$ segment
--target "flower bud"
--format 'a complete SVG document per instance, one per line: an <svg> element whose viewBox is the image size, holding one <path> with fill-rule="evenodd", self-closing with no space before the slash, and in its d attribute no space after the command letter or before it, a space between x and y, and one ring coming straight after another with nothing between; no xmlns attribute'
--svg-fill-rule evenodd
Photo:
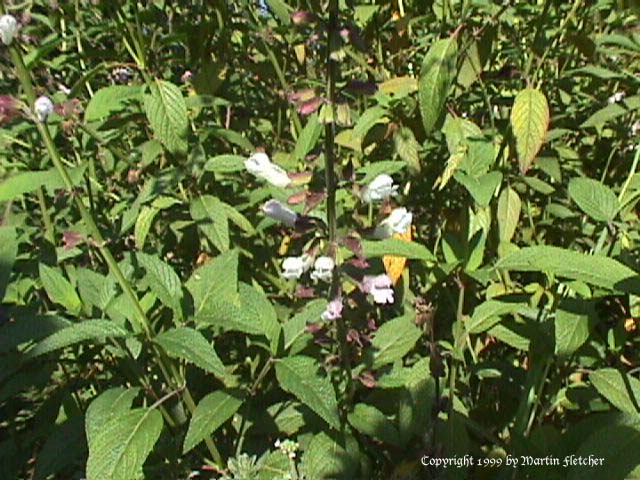
<svg viewBox="0 0 640 480"><path fill-rule="evenodd" d="M325 310L321 315L321 318L325 321L334 321L342 317L343 305L343 300L341 296L336 297L336 298L329 302Z"/></svg>
<svg viewBox="0 0 640 480"><path fill-rule="evenodd" d="M291 16L291 20L294 25L306 25L312 23L318 20L317 19L316 15L311 12L307 11L295 11Z"/></svg>
<svg viewBox="0 0 640 480"><path fill-rule="evenodd" d="M325 256L321 256L316 259L314 266L314 270L311 274L311 278L314 280L321 280L327 282L331 282L333 275L333 271L335 267L334 261L331 257Z"/></svg>
<svg viewBox="0 0 640 480"><path fill-rule="evenodd" d="M262 208L263 212L269 217L282 223L289 227L294 227L298 218L298 214L292 210L288 208L278 201L272 199L265 203Z"/></svg>
<svg viewBox="0 0 640 480"><path fill-rule="evenodd" d="M0 17L0 39L4 45L10 45L12 42L17 32L18 28L18 23L15 17L11 15L7 14Z"/></svg>
<svg viewBox="0 0 640 480"><path fill-rule="evenodd" d="M247 171L257 177L261 178L278 187L287 187L292 183L286 171L279 166L271 162L268 156L264 153L259 152L254 154L244 162Z"/></svg>
<svg viewBox="0 0 640 480"><path fill-rule="evenodd" d="M34 108L34 112L39 123L45 123L54 110L54 106L52 102L49 98L45 96L41 96L35 101Z"/></svg>
<svg viewBox="0 0 640 480"><path fill-rule="evenodd" d="M8 95L0 95L0 126L8 123L16 117L19 113L19 104L17 100L13 97Z"/></svg>
<svg viewBox="0 0 640 480"><path fill-rule="evenodd" d="M386 174L381 174L376 177L364 190L362 194L362 200L367 203L382 201L392 196L397 196L398 185L394 185L392 177Z"/></svg>

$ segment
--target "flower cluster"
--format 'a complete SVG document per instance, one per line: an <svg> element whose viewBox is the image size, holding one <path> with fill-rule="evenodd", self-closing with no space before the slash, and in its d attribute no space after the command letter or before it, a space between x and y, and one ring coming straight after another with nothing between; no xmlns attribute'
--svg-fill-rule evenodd
<svg viewBox="0 0 640 480"><path fill-rule="evenodd" d="M292 440L286 439L282 441L277 439L275 443L275 447L277 448L291 459L295 459L296 453L300 448L298 443Z"/></svg>

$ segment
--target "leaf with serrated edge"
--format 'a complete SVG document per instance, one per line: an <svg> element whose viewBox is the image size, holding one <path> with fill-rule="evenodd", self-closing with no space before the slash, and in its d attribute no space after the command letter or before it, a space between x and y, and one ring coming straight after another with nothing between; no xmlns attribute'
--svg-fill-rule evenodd
<svg viewBox="0 0 640 480"><path fill-rule="evenodd" d="M182 319L181 300L183 295L181 283L179 277L171 267L157 257L139 252L136 257L146 271L149 279L149 285L154 294L159 298L162 303L173 310Z"/></svg>
<svg viewBox="0 0 640 480"><path fill-rule="evenodd" d="M177 86L169 82L156 79L151 88L151 94L144 94L144 109L152 129L160 142L172 153L184 153L188 147L185 139L188 128L188 121L186 104L181 92Z"/></svg>
<svg viewBox="0 0 640 480"><path fill-rule="evenodd" d="M527 172L541 147L544 141L548 127L550 118L550 114L548 104L545 96L541 91L534 89L528 88L519 92L515 99L510 118L512 128L516 141L516 147L520 169L523 174Z"/></svg>
<svg viewBox="0 0 640 480"><path fill-rule="evenodd" d="M200 332L188 327L179 327L164 332L155 337L154 341L161 346L170 357L186 360L223 380L226 375L224 365L213 347Z"/></svg>
<svg viewBox="0 0 640 480"><path fill-rule="evenodd" d="M323 419L332 427L336 429L340 429L340 421L338 413L338 405L333 387L328 378L317 373L321 368L321 364L312 358L304 356L295 356L278 360L276 364L276 375L281 387L286 391L294 395Z"/></svg>

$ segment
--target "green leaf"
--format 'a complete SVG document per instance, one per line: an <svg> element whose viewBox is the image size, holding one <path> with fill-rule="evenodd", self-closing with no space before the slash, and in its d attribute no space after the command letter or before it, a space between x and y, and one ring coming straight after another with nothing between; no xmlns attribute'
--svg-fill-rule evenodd
<svg viewBox="0 0 640 480"><path fill-rule="evenodd" d="M290 17L291 7L283 0L265 0L278 19L283 25L290 25Z"/></svg>
<svg viewBox="0 0 640 480"><path fill-rule="evenodd" d="M364 174L364 176L358 183L366 185L376 178L378 175L383 174L393 175L406 167L405 162L384 160L380 161L372 162L356 170L358 174Z"/></svg>
<svg viewBox="0 0 640 480"><path fill-rule="evenodd" d="M135 409L112 419L103 426L97 434L89 449L86 471L87 480L133 480L139 478L144 463L154 446L160 435L163 425L162 415L156 409Z"/></svg>
<svg viewBox="0 0 640 480"><path fill-rule="evenodd" d="M14 227L4 226L6 227L0 227L0 302L1 304L4 297L6 289L8 285L12 270L18 254L18 242L16 230Z"/></svg>
<svg viewBox="0 0 640 480"><path fill-rule="evenodd" d="M625 374L618 370L611 368L603 368L590 373L589 378L592 384L598 392L617 408L624 412L637 415L640 411L640 381L630 375Z"/></svg>
<svg viewBox="0 0 640 480"><path fill-rule="evenodd" d="M157 79L151 87L151 94L144 94L144 110L154 133L158 140L172 153L185 153L187 149L187 144L185 140L188 128L187 108L180 89L172 83Z"/></svg>
<svg viewBox="0 0 640 480"><path fill-rule="evenodd" d="M493 171L476 178L459 172L455 175L455 179L467 189L477 204L482 207L487 207L499 187L502 180L502 172Z"/></svg>
<svg viewBox="0 0 640 480"><path fill-rule="evenodd" d="M97 121L105 120L114 114L123 111L131 101L139 100L141 92L140 86L117 85L113 85L97 90L87 105L84 114L84 119L86 123Z"/></svg>
<svg viewBox="0 0 640 480"><path fill-rule="evenodd" d="M293 154L294 158L299 161L304 161L306 156L314 147L319 138L322 131L322 124L319 122L317 113L309 117L305 126L302 131L301 131L296 143Z"/></svg>
<svg viewBox="0 0 640 480"><path fill-rule="evenodd" d="M377 105L365 110L358 119L353 129L353 135L361 144L367 134L376 124L389 122L387 116L386 118L387 111L384 107Z"/></svg>
<svg viewBox="0 0 640 480"><path fill-rule="evenodd" d="M392 238L378 241L362 240L362 245L364 256L368 258L373 258L391 255L404 257L410 259L422 260L426 262L436 262L436 257L426 247L416 242L409 242L399 239Z"/></svg>
<svg viewBox="0 0 640 480"><path fill-rule="evenodd" d="M373 368L377 368L400 359L412 349L421 335L421 331L414 323L415 315L404 315L404 316L393 319L382 324L379 329L375 332L375 336L372 342L373 354Z"/></svg>
<svg viewBox="0 0 640 480"><path fill-rule="evenodd" d="M180 280L173 268L155 256L139 252L136 256L140 264L146 270L149 286L152 291L164 305L172 309L178 317L182 318L182 313L181 302L183 294Z"/></svg>
<svg viewBox="0 0 640 480"><path fill-rule="evenodd" d="M134 229L134 236L136 247L137 249L142 250L144 246L147 236L153 221L159 210L156 208L148 206L144 206L141 210L136 221Z"/></svg>
<svg viewBox="0 0 640 480"><path fill-rule="evenodd" d="M385 443L398 446L399 444L399 437L398 432L392 421L387 418L382 412L373 406L362 403L355 404L353 412L349 413L348 418L349 423L358 431L373 438Z"/></svg>
<svg viewBox="0 0 640 480"><path fill-rule="evenodd" d="M166 331L155 337L154 341L162 347L170 357L181 359L190 362L221 379L226 377L225 367L213 347L202 334L194 329L186 327L178 327Z"/></svg>
<svg viewBox="0 0 640 480"><path fill-rule="evenodd" d="M411 171L415 173L420 171L421 167L419 157L419 145L411 129L407 127L401 127L394 135L394 142L395 150L398 155L407 165Z"/></svg>
<svg viewBox="0 0 640 480"><path fill-rule="evenodd" d="M594 127L600 129L613 120L640 108L640 96L636 95L634 96L626 97L623 102L610 104L598 110L589 117L586 121L582 123L581 128L587 128Z"/></svg>
<svg viewBox="0 0 640 480"><path fill-rule="evenodd" d="M570 180L568 187L568 191L571 198L583 212L596 221L609 222L613 220L617 214L620 206L617 198L611 189L604 185L600 182L590 178L581 177L577 177Z"/></svg>
<svg viewBox="0 0 640 480"><path fill-rule="evenodd" d="M604 256L593 256L552 246L534 246L524 248L504 258L497 263L497 268L511 270L546 272L573 280L578 280L607 289L627 293L640 294L640 279L635 271L615 260Z"/></svg>
<svg viewBox="0 0 640 480"><path fill-rule="evenodd" d="M508 302L490 299L477 306L474 310L471 318L466 325L467 331L472 334L481 333L491 328L500 321L501 316L514 314L522 311L527 308L527 304Z"/></svg>
<svg viewBox="0 0 640 480"><path fill-rule="evenodd" d="M285 350L290 350L289 355L294 355L300 352L306 344L308 340L312 340L312 335L307 332L307 325L319 322L322 314L327 307L327 301L323 299L316 299L306 304L303 310L298 313L286 322L283 327Z"/></svg>
<svg viewBox="0 0 640 480"><path fill-rule="evenodd" d="M0 326L0 354L4 354L25 344L38 341L52 334L72 325L73 323L61 317L53 315L44 315L40 316L24 316L12 322L8 322Z"/></svg>
<svg viewBox="0 0 640 480"><path fill-rule="evenodd" d="M550 114L546 96L540 91L532 88L528 88L519 92L515 99L510 118L512 128L515 138L519 164L521 173L525 174L533 162L544 141L550 119Z"/></svg>
<svg viewBox="0 0 640 480"><path fill-rule="evenodd" d="M573 354L588 339L590 332L590 312L587 308L588 304L581 300L566 299L561 302L555 316L555 354L561 357L567 357Z"/></svg>
<svg viewBox="0 0 640 480"><path fill-rule="evenodd" d="M521 211L521 201L516 191L507 186L503 190L498 200L497 217L499 233L500 242L507 242L511 241L517 227Z"/></svg>
<svg viewBox="0 0 640 480"><path fill-rule="evenodd" d="M354 480L357 467L357 464L344 447L325 432L319 434L314 436L304 453L301 464L301 470L305 474L305 478L316 480Z"/></svg>
<svg viewBox="0 0 640 480"><path fill-rule="evenodd" d="M205 195L195 199L191 202L190 211L191 217L197 222L198 227L220 252L226 252L229 248L229 231L227 214L224 206L219 199L210 195Z"/></svg>
<svg viewBox="0 0 640 480"><path fill-rule="evenodd" d="M94 319L72 324L73 325L58 331L49 336L37 344L33 349L29 351L29 357L35 357L46 354L55 350L90 340L99 343L105 343L105 338L115 338L128 336L128 332L110 320Z"/></svg>
<svg viewBox="0 0 640 480"><path fill-rule="evenodd" d="M201 313L206 312L208 306L220 299L230 299L238 290L238 283L237 276L239 255L237 250L231 250L221 254L194 271L192 275L186 283L186 287L192 295L194 303L194 316L198 317Z"/></svg>
<svg viewBox="0 0 640 480"><path fill-rule="evenodd" d="M443 111L448 94L456 74L457 48L457 38L453 36L448 38L436 41L427 52L422 64L418 87L418 96L421 116L425 131L428 135L435 127Z"/></svg>
<svg viewBox="0 0 640 480"><path fill-rule="evenodd" d="M82 305L79 296L74 288L58 269L53 268L43 264L39 264L39 271L40 279L49 298L53 302L65 307L66 310L75 315L79 314Z"/></svg>
<svg viewBox="0 0 640 480"><path fill-rule="evenodd" d="M208 160L204 166L204 170L216 173L229 173L245 170L244 162L246 158L238 155L222 154L224 155L219 155Z"/></svg>
<svg viewBox="0 0 640 480"><path fill-rule="evenodd" d="M239 397L237 393L229 393L225 391L219 390L205 396L198 404L192 417L189 426L184 442L183 449L183 453L187 453L207 437L214 433L217 429L233 416L243 403L243 400Z"/></svg>
<svg viewBox="0 0 640 480"><path fill-rule="evenodd" d="M115 418L124 415L129 411L134 400L140 392L140 388L126 388L119 387L106 390L93 400L87 409L85 421L85 426L87 441L90 447L95 444L95 440L102 428L109 422Z"/></svg>
<svg viewBox="0 0 640 480"><path fill-rule="evenodd" d="M4 179L0 184L0 202L7 202L25 194L30 193L43 186L52 192L58 189L66 189L66 185L58 172L55 168L43 171L31 171L16 173ZM71 168L68 170L73 186L77 185L83 178L83 174L85 166Z"/></svg>
<svg viewBox="0 0 640 480"><path fill-rule="evenodd" d="M323 370L321 364L315 359L304 356L295 356L278 360L276 364L276 375L281 388L295 396L323 419L332 427L339 431L340 421L337 402L334 389L329 379L325 376L318 373L319 370Z"/></svg>

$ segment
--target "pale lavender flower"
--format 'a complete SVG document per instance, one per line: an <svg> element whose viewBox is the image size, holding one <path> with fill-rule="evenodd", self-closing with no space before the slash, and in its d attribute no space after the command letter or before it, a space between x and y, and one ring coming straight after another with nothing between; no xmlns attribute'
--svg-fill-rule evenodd
<svg viewBox="0 0 640 480"><path fill-rule="evenodd" d="M321 315L321 318L325 321L334 321L342 317L343 305L343 300L340 295L329 302L325 310Z"/></svg>
<svg viewBox="0 0 640 480"><path fill-rule="evenodd" d="M0 39L4 45L10 45L13 41L18 29L18 23L15 17L11 15L7 14L0 17Z"/></svg>
<svg viewBox="0 0 640 480"><path fill-rule="evenodd" d="M272 199L268 201L263 205L262 209L265 214L269 217L281 222L289 227L294 227L296 222L298 218L298 214L292 210L288 208L280 202Z"/></svg>
<svg viewBox="0 0 640 480"><path fill-rule="evenodd" d="M392 279L386 274L383 274L375 276L364 276L361 286L362 291L372 295L375 303L379 304L394 303L394 292L392 286Z"/></svg>

